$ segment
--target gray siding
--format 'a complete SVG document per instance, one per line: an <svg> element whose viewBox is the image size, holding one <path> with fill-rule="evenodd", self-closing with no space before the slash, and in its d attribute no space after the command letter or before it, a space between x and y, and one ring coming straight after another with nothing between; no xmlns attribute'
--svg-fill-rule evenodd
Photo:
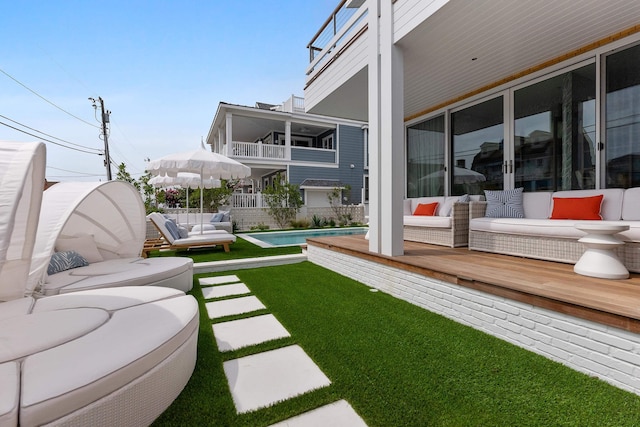
<svg viewBox="0 0 640 427"><path fill-rule="evenodd" d="M328 163L335 163L336 152L329 150L315 149L301 148L291 147L291 159L294 161L308 161Z"/></svg>
<svg viewBox="0 0 640 427"><path fill-rule="evenodd" d="M300 166L289 166L289 181L294 184L298 185L306 179L336 179L351 186L350 198L349 203L353 203L357 204L361 202L361 198L364 172L364 141L363 132L360 127L348 126L339 125L336 140L336 144L339 155L339 168L324 168ZM353 164L354 168L349 167Z"/></svg>

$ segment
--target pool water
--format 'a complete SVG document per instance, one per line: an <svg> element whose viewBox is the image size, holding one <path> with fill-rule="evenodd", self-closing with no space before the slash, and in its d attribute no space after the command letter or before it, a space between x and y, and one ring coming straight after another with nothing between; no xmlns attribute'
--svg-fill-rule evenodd
<svg viewBox="0 0 640 427"><path fill-rule="evenodd" d="M368 229L367 227L350 227L348 228L320 229L264 232L245 234L238 234L238 236L263 248L290 246L295 246L305 244L307 238L314 237L340 236L349 235L365 235Z"/></svg>

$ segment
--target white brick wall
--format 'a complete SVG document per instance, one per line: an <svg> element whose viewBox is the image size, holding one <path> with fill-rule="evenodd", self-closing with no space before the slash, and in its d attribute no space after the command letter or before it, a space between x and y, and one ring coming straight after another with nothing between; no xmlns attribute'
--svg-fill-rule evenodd
<svg viewBox="0 0 640 427"><path fill-rule="evenodd" d="M324 249L317 246L308 245L308 259L312 262L430 311L440 314L455 321L472 327L544 356L576 370L599 378L613 385L636 394L640 394L640 335L630 332L475 290L351 256Z"/></svg>

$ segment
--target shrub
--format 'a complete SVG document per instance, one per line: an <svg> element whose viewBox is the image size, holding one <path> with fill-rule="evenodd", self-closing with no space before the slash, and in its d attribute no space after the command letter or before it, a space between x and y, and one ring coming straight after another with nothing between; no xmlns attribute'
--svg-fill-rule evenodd
<svg viewBox="0 0 640 427"><path fill-rule="evenodd" d="M309 228L310 226L310 222L308 219L304 218L303 219L290 221L290 224L292 228L298 229Z"/></svg>

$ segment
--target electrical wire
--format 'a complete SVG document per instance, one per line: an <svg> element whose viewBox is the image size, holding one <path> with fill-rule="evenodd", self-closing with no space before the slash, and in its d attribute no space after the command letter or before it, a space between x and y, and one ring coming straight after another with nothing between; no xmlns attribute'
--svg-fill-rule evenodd
<svg viewBox="0 0 640 427"><path fill-rule="evenodd" d="M22 133L32 136L40 140L48 142L58 146L84 153L96 155L102 155L102 152L98 151L98 152L89 151L72 147L67 146L59 143L28 132L10 125L1 121L0 120L0 124L10 128ZM96 149L91 149L94 150Z"/></svg>
<svg viewBox="0 0 640 427"><path fill-rule="evenodd" d="M52 169L58 171L67 172L88 177L102 176L103 174L98 175L82 172L58 168L51 166L46 166L47 169Z"/></svg>
<svg viewBox="0 0 640 427"><path fill-rule="evenodd" d="M50 101L15 78L0 68L0 72L2 73L26 89L43 100L61 111L78 120L95 128L99 128L99 126L86 121L65 110L61 107Z"/></svg>
<svg viewBox="0 0 640 427"><path fill-rule="evenodd" d="M51 135L28 126L14 120L10 118L0 114L0 117L10 121L11 122L33 131L44 135L62 142L78 147L89 150L94 150L97 154L101 153L101 150L86 146L78 144L73 143Z"/></svg>

